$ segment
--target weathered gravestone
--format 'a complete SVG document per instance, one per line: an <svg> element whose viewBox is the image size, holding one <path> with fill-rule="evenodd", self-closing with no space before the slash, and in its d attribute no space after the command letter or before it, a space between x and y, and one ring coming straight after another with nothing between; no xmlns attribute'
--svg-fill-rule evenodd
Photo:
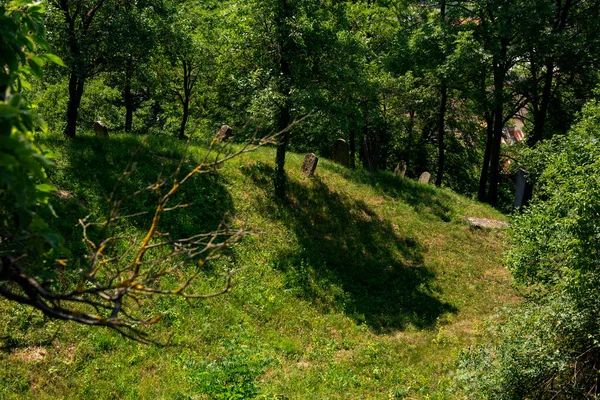
<svg viewBox="0 0 600 400"><path fill-rule="evenodd" d="M232 135L232 129L230 126L226 125L222 125L214 138L218 141L228 141L228 140Z"/></svg>
<svg viewBox="0 0 600 400"><path fill-rule="evenodd" d="M333 147L333 160L338 163L342 165L347 167L349 162L349 149L346 141L342 139L335 140Z"/></svg>
<svg viewBox="0 0 600 400"><path fill-rule="evenodd" d="M527 185L526 176L526 172L522 170L517 172L516 177L515 196L514 203L514 207L517 208L521 207L525 204L526 196L526 189Z"/></svg>
<svg viewBox="0 0 600 400"><path fill-rule="evenodd" d="M108 129L106 125L104 124L99 120L94 122L93 126L96 136L104 136L108 137Z"/></svg>
<svg viewBox="0 0 600 400"><path fill-rule="evenodd" d="M394 171L394 175L403 178L405 177L405 174L407 169L407 165L405 161L400 161L402 162L398 163Z"/></svg>
<svg viewBox="0 0 600 400"><path fill-rule="evenodd" d="M418 182L421 183L428 184L430 180L430 173L426 172L423 172L419 178Z"/></svg>
<svg viewBox="0 0 600 400"><path fill-rule="evenodd" d="M318 162L318 158L315 154L311 153L310 153L305 156L301 169L302 174L306 177L312 177L316 169Z"/></svg>

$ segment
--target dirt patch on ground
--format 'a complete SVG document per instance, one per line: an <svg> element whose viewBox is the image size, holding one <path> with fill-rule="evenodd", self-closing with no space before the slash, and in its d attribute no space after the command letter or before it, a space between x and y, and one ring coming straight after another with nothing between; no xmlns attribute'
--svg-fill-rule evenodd
<svg viewBox="0 0 600 400"><path fill-rule="evenodd" d="M53 193L54 195L61 200L69 200L74 198L74 195L71 193L61 189L58 189L54 192Z"/></svg>
<svg viewBox="0 0 600 400"><path fill-rule="evenodd" d="M42 361L46 357L48 353L45 348L36 346L37 347L29 347L23 348L16 350L12 353L12 356L22 361L27 362Z"/></svg>
<svg viewBox="0 0 600 400"><path fill-rule="evenodd" d="M499 229L508 228L508 223L504 221L488 219L484 218L468 217L464 217L467 222L471 225L475 227L484 228Z"/></svg>

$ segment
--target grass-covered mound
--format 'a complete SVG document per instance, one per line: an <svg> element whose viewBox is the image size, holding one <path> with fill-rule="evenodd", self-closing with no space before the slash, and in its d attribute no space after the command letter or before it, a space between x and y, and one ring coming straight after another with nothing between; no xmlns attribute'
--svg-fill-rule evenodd
<svg viewBox="0 0 600 400"><path fill-rule="evenodd" d="M214 174L195 178L184 188L181 200L193 205L170 214L161 227L179 237L214 229L224 218L242 220L255 232L207 268L197 287L208 292L221 284L220 268L227 263L238 269L232 293L212 299L190 302L175 298L157 298L153 306L166 317L148 331L156 339L170 344L165 347L144 345L124 339L113 331L48 320L30 309L0 299L0 398L196 398L241 399L254 397L280 399L461 397L453 384L455 364L461 349L478 340L479 324L503 305L517 298L499 261L505 243L502 231L474 228L464 221L464 216L504 219L494 210L445 190L394 177L389 172L375 173L347 169L321 158L314 178L306 179L300 175L301 155L287 154L288 200L279 202L272 197L273 150L267 148L235 158ZM134 154L136 167L123 184L122 193L130 193L173 171L186 146L168 137L140 137L115 134L108 141L85 135L68 141L55 134L39 138L39 143L54 153L55 166L48 173L61 192L53 201L58 217L53 222L66 237L75 259L85 254L76 220L88 214L100 215L106 210L106 199ZM194 143L187 153L184 169L199 161L207 148ZM132 211L151 208L156 202L151 196L139 196L128 205ZM128 222L131 232L147 227L150 217L138 217Z"/></svg>

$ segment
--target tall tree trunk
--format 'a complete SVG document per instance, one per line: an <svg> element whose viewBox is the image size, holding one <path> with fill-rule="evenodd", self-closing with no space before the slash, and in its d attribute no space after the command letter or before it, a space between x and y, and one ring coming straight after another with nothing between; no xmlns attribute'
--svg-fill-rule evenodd
<svg viewBox="0 0 600 400"><path fill-rule="evenodd" d="M77 76L76 72L71 72L68 88L69 92L69 97L67 106L66 123L64 130L64 134L69 138L75 137L78 117L78 111L83 93L85 81L85 79Z"/></svg>
<svg viewBox="0 0 600 400"><path fill-rule="evenodd" d="M532 134L528 138L527 143L532 147L544 138L545 130L545 126L547 118L548 110L552 94L552 89L554 70L554 66L553 62L549 62L546 66L547 69L544 75L544 85L542 89L542 94L539 100L539 104L534 109L533 115L534 123Z"/></svg>
<svg viewBox="0 0 600 400"><path fill-rule="evenodd" d="M183 115L181 124L178 136L179 139L185 139L185 130L189 114L189 99L186 97L182 103L183 105Z"/></svg>
<svg viewBox="0 0 600 400"><path fill-rule="evenodd" d="M182 104L183 110L183 114L179 132L178 137L180 139L185 139L185 130L187 122L189 115L189 106L190 100L192 93L193 87L191 79L192 67L184 57L181 60L183 71L183 89L178 96Z"/></svg>
<svg viewBox="0 0 600 400"><path fill-rule="evenodd" d="M133 111L134 111L133 97L131 91L131 84L133 73L133 65L130 57L127 62L125 77L124 96L124 101L126 110L125 123L125 132L131 132L132 128Z"/></svg>
<svg viewBox="0 0 600 400"><path fill-rule="evenodd" d="M285 198L285 190L286 178L284 166L285 166L285 162L286 150L289 139L289 131L285 131L280 137L277 146L275 165L274 188L276 197L283 199ZM286 101L285 105L281 107L278 123L278 128L280 132L289 126L290 118L289 106Z"/></svg>
<svg viewBox="0 0 600 400"><path fill-rule="evenodd" d="M288 35L287 18L291 17L291 8L288 0L282 0L282 9L277 21L277 25L279 32L279 38L280 54L279 65L282 78L280 90L283 97L283 104L280 108L277 127L280 132L288 128L290 123L290 95L292 75L290 66L287 57L287 50L284 45ZM274 192L275 196L281 199L285 198L286 179L285 170L285 159L287 146L290 132L286 130L280 137L277 146L274 177Z"/></svg>
<svg viewBox="0 0 600 400"><path fill-rule="evenodd" d="M447 102L447 86L445 78L442 78L441 87L441 93L440 106L438 118L438 166L435 183L436 186L440 187L443 179L445 159L444 137L445 131L445 118ZM442 0L440 4L440 21L443 28L445 22L446 4L446 0Z"/></svg>
<svg viewBox="0 0 600 400"><path fill-rule="evenodd" d="M356 156L356 136L355 131L353 127L351 127L349 135L349 144L350 156L349 165L352 169L356 168L356 164L355 160Z"/></svg>
<svg viewBox="0 0 600 400"><path fill-rule="evenodd" d="M275 196L281 199L285 199L285 187L286 183L285 166L285 159L287 146L290 132L286 130L280 137L277 146L275 165L274 184L274 188ZM290 90L289 81L291 78L291 71L288 62L282 57L279 64L285 80L289 83L284 83L282 92L284 99L284 104L280 107L278 121L278 131L280 132L289 127L290 121L290 107L289 100Z"/></svg>
<svg viewBox="0 0 600 400"><path fill-rule="evenodd" d="M483 163L480 177L478 195L478 200L482 202L486 201L487 184L488 180L489 169L491 157L491 153L493 145L493 135L494 131L493 120L493 114L489 113L491 114L486 115L486 144Z"/></svg>
<svg viewBox="0 0 600 400"><path fill-rule="evenodd" d="M498 200L498 190L500 171L500 155L502 134L504 126L503 122L504 104L505 69L503 63L495 63L494 68L494 107L493 142L491 154L490 170L489 191L487 201L494 206Z"/></svg>
<svg viewBox="0 0 600 400"><path fill-rule="evenodd" d="M435 184L439 187L441 186L444 172L445 154L444 144L445 124L445 118L447 102L447 84L443 79L441 90L441 97L439 114L438 123L438 166Z"/></svg>

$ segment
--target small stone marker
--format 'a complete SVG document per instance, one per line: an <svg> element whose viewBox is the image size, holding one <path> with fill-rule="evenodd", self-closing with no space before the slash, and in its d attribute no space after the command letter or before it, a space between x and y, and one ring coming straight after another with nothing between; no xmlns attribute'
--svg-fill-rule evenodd
<svg viewBox="0 0 600 400"><path fill-rule="evenodd" d="M108 137L108 129L106 125L104 124L99 120L97 121L95 121L93 125L96 136L104 136Z"/></svg>
<svg viewBox="0 0 600 400"><path fill-rule="evenodd" d="M305 156L301 169L301 171L304 176L308 178L313 176L317 166L318 162L318 158L315 154L311 153L310 153Z"/></svg>
<svg viewBox="0 0 600 400"><path fill-rule="evenodd" d="M405 161L400 161L402 162L398 163L394 171L394 175L403 178L405 177L406 169L407 169L407 165Z"/></svg>
<svg viewBox="0 0 600 400"><path fill-rule="evenodd" d="M430 173L426 172L423 172L419 178L418 182L421 183L428 184L430 179Z"/></svg>
<svg viewBox="0 0 600 400"><path fill-rule="evenodd" d="M469 224L474 227L483 228L500 229L508 227L508 223L504 221L488 219L484 218L468 217L464 217Z"/></svg>
<svg viewBox="0 0 600 400"><path fill-rule="evenodd" d="M218 141L228 141L229 139L232 135L232 129L230 126L226 125L222 125L220 129L218 131L215 138Z"/></svg>
<svg viewBox="0 0 600 400"><path fill-rule="evenodd" d="M516 173L516 180L514 206L515 208L519 208L523 206L525 202L525 196L527 183L526 178L526 171L521 170Z"/></svg>
<svg viewBox="0 0 600 400"><path fill-rule="evenodd" d="M335 140L333 147L333 160L338 163L344 166L348 167L349 157L349 149L346 141L342 139Z"/></svg>

